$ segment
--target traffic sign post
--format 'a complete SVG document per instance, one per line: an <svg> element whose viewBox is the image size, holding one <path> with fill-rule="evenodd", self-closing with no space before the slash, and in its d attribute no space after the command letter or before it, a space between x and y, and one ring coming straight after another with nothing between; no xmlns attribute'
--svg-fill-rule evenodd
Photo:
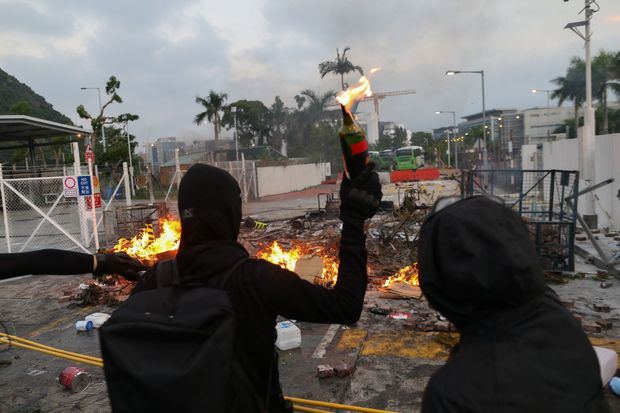
<svg viewBox="0 0 620 413"><path fill-rule="evenodd" d="M95 159L95 155L90 144L88 145L87 146L84 155L86 162L91 161L94 165Z"/></svg>
<svg viewBox="0 0 620 413"><path fill-rule="evenodd" d="M67 198L77 197L78 195L78 191L77 180L75 176L65 176L63 179L63 187L64 197Z"/></svg>
<svg viewBox="0 0 620 413"><path fill-rule="evenodd" d="M91 159L87 159L89 175L84 177L77 177L80 178L89 178L86 186L89 192L83 195L91 195L86 199L90 200L90 208L92 212L92 220L93 232L95 243L96 250L99 250L99 244L97 224L96 205L97 203L94 192L95 192L91 186L91 183L94 183L93 174L93 163ZM80 180L80 194L82 194L82 184ZM99 205L101 204L101 200L99 196Z"/></svg>
<svg viewBox="0 0 620 413"><path fill-rule="evenodd" d="M82 196L90 195L92 194L91 185L91 177L87 175L83 175L85 176L78 176L77 178L79 195Z"/></svg>

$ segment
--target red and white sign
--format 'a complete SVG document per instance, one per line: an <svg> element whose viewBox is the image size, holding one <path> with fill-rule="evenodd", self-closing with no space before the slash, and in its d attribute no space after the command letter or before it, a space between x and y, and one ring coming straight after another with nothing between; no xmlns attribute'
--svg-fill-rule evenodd
<svg viewBox="0 0 620 413"><path fill-rule="evenodd" d="M96 193L94 194L95 204L95 208L101 208L101 195L100 193ZM92 209L92 197L90 196L85 196L86 204L87 209Z"/></svg>
<svg viewBox="0 0 620 413"><path fill-rule="evenodd" d="M77 197L78 195L78 190L77 181L75 177L73 176L64 176L63 181L64 197L68 198L71 197Z"/></svg>
<svg viewBox="0 0 620 413"><path fill-rule="evenodd" d="M84 156L85 157L85 161L87 162L90 160L94 165L95 159L95 155L90 144L88 145L87 145Z"/></svg>

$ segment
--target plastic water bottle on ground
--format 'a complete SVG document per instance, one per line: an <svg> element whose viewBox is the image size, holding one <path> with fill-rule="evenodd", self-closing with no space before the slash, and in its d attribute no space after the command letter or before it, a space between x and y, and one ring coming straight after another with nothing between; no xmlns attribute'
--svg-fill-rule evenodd
<svg viewBox="0 0 620 413"><path fill-rule="evenodd" d="M276 346L279 350L284 351L290 350L301 346L301 332L299 328L293 323L289 321L283 321L276 324L277 338L276 342Z"/></svg>
<svg viewBox="0 0 620 413"><path fill-rule="evenodd" d="M609 388L611 392L620 397L620 378L618 377L613 377L609 383Z"/></svg>

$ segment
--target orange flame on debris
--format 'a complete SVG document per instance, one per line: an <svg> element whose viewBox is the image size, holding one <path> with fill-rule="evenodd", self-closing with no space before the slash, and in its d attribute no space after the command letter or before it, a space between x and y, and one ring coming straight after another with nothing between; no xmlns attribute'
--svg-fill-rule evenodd
<svg viewBox="0 0 620 413"><path fill-rule="evenodd" d="M287 251L283 250L276 240L272 244L263 250L257 253L257 258L263 259L290 271L294 271L297 260L303 255L300 247L296 246Z"/></svg>
<svg viewBox="0 0 620 413"><path fill-rule="evenodd" d="M358 82L344 91L339 92L336 97L337 101L343 106L344 106L346 111L351 115L351 107L357 102L363 99L363 98L372 96L372 92L369 79L365 76L361 76ZM379 70L379 68L374 68L370 70L370 74L372 74Z"/></svg>
<svg viewBox="0 0 620 413"><path fill-rule="evenodd" d="M161 218L159 221L160 235L156 238L151 237L146 227L130 240L123 238L119 239L117 243L114 247L114 252L123 252L142 261L152 262L157 260L157 255L166 252L178 250L181 233L181 226L180 221L169 218Z"/></svg>
<svg viewBox="0 0 620 413"><path fill-rule="evenodd" d="M323 248L315 248L298 244L287 250L283 249L277 241L274 242L256 254L257 258L266 260L281 267L294 272L298 260L305 255L314 255L320 257L323 262L322 274L317 274L317 278L320 278L320 284L327 287L335 285L338 275L338 262L337 258L327 254Z"/></svg>
<svg viewBox="0 0 620 413"><path fill-rule="evenodd" d="M415 286L419 286L419 272L417 262L410 265L402 268L395 274L391 276L387 279L383 285L383 287L388 287L396 282L400 282Z"/></svg>

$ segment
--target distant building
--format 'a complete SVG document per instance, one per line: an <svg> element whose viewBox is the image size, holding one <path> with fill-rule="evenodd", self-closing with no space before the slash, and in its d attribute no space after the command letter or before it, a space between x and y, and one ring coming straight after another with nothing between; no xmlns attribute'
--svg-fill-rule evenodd
<svg viewBox="0 0 620 413"><path fill-rule="evenodd" d="M554 132L559 126L564 126L566 120L574 118L574 107L536 107L534 108L526 109L522 111L523 117L524 139L524 144L536 144L543 143L550 139L555 140L559 137L554 136ZM579 116L583 115L583 110L579 110Z"/></svg>
<svg viewBox="0 0 620 413"><path fill-rule="evenodd" d="M447 131L451 131L453 128L453 126L446 126L438 128L432 130L432 134L433 140L436 140L445 139L447 135Z"/></svg>
<svg viewBox="0 0 620 413"><path fill-rule="evenodd" d="M162 164L174 159L175 155L175 150L185 151L185 142L177 141L175 137L158 138L155 142L147 144L147 160L153 167L156 171Z"/></svg>

